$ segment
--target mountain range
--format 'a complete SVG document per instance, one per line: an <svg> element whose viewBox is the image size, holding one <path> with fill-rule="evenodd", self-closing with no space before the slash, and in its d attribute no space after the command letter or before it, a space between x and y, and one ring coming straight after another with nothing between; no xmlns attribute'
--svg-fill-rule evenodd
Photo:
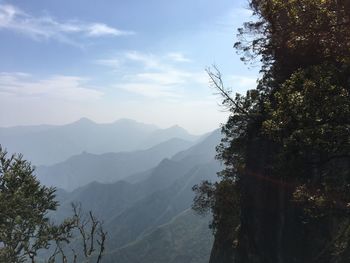
<svg viewBox="0 0 350 263"><path fill-rule="evenodd" d="M198 143L188 149L163 160L156 166L138 175L136 180L134 175L127 177L123 180L107 184L94 182L70 192L58 190L58 196L61 206L54 216L55 220L61 220L70 215L70 203L75 202L80 202L83 208L94 211L95 215L103 220L108 234L107 251L103 262L135 263L140 262L148 263L159 262L182 262L203 263L208 261L213 239L209 226L209 217L204 217L197 215L190 209L194 195L192 187L204 180L216 181L216 173L221 169L219 162L214 160L215 152L215 146L219 143L221 135L219 131L215 131Z"/></svg>
<svg viewBox="0 0 350 263"><path fill-rule="evenodd" d="M174 138L161 143L146 150L130 152L95 154L85 152L71 157L65 161L49 166L38 166L36 170L37 176L42 183L64 189L70 191L80 186L82 186L94 181L105 183L111 183L125 178L131 175L145 171L157 165L162 159L170 157L180 151L188 148L194 143L177 138Z"/></svg>
<svg viewBox="0 0 350 263"><path fill-rule="evenodd" d="M188 141L194 141L199 137L190 134L185 130L177 125L164 129L158 128L154 125L140 123L133 120L125 119L121 119L113 123L99 124L92 121L86 118L83 118L75 122L69 124L57 126L51 125L25 126L21 126L5 128L0 128L0 142L3 148L6 148L10 152L16 152L22 154L35 165L50 165L64 161L70 157L85 152L100 154L111 152L119 152L143 150L154 146L158 144L174 138L178 138Z"/></svg>
<svg viewBox="0 0 350 263"><path fill-rule="evenodd" d="M59 222L72 215L71 203L80 203L85 211L93 211L94 215L104 222L104 228L109 233L103 262L108 263L116 262L121 263L178 263L182 262L199 263L208 262L213 241L213 236L209 228L210 216L199 216L190 209L194 195L192 187L204 180L217 181L216 173L221 170L221 165L215 158L215 147L220 142L221 134L218 130L202 136L194 136L177 126L166 129L159 129L152 125L143 124L129 120L120 120L111 124L97 124L87 119L82 119L77 122L61 126L44 125L40 126L4 128L0 128L0 142L9 152L13 149L24 154L24 158L36 164L45 163L45 165L38 165L35 172L42 184L57 187L56 198L60 205L56 212L49 214L55 222ZM72 245L79 246L79 240L75 240Z"/></svg>

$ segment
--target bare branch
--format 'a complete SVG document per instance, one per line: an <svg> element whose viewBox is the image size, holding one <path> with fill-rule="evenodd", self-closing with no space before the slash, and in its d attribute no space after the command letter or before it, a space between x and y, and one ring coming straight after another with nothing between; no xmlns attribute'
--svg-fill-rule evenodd
<svg viewBox="0 0 350 263"><path fill-rule="evenodd" d="M97 227L99 223L93 215L91 211L89 211L89 214L91 222L90 237L89 235L90 243L90 247L88 253L90 256L94 251L94 239L96 228Z"/></svg>
<svg viewBox="0 0 350 263"><path fill-rule="evenodd" d="M214 72L209 68L205 69L210 79L210 84L211 82L212 87L218 90L220 95L224 98L224 101L228 101L230 104L230 106L234 106L241 113L246 115L250 114L240 106L230 95L231 91L225 88L222 77L221 73L217 67L216 65L211 66L214 68L215 72Z"/></svg>
<svg viewBox="0 0 350 263"><path fill-rule="evenodd" d="M73 230L77 230L78 235L76 240L80 241L80 238L82 243L82 247L81 251L75 251L76 247L70 248L72 255L71 262L76 263L81 261L79 258L80 256L84 257L86 262L90 262L91 258L95 258L97 263L101 262L102 257L105 250L105 244L107 233L103 229L103 223L99 220L93 215L92 211L86 214L82 213L81 203L72 203L73 216L69 222L69 231L71 235ZM66 255L67 250L62 247L61 241L69 243L69 240L56 240L56 248L53 254L49 259L49 263L54 263L57 255L60 255L62 258L62 262L66 263L68 259L67 254Z"/></svg>
<svg viewBox="0 0 350 263"><path fill-rule="evenodd" d="M99 231L98 234L100 238L100 240L97 240L97 242L99 246L99 254L96 263L100 263L103 254L105 249L105 242L107 234L103 229L102 223L100 223Z"/></svg>

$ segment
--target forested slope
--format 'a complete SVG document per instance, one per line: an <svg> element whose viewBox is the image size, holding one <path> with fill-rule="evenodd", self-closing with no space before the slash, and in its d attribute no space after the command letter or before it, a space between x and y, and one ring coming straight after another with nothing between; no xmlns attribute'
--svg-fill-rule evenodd
<svg viewBox="0 0 350 263"><path fill-rule="evenodd" d="M349 86L350 64L350 2L330 0L273 1L250 0L249 4L255 15L255 20L247 23L239 31L240 41L234 45L242 55L242 59L248 63L260 60L262 65L260 78L256 89L250 90L243 96L232 97L230 91L222 85L220 72L209 71L213 86L222 94L224 106L230 109L231 116L223 129L225 137L218 149L219 158L226 164L219 184L204 184L199 188L196 206L199 212L209 209L214 213L213 224L216 233L210 263L236 262L241 263L276 263L313 262L324 263L335 262L342 263L349 262L350 223L349 218L350 188L350 91Z"/></svg>

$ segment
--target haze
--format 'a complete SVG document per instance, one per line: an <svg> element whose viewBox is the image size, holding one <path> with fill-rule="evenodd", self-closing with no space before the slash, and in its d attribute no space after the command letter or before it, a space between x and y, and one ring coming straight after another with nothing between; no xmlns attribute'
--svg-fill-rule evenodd
<svg viewBox="0 0 350 263"><path fill-rule="evenodd" d="M226 120L227 114L218 106L219 100L208 86L208 79L204 69L214 63L219 66L228 85L234 87L234 91L241 92L254 86L257 75L257 68L249 69L242 63L232 47L235 40L235 30L252 15L246 8L246 2L242 0L238 1L224 0L217 4L210 0L187 1L169 1L157 0L144 2L140 0L126 1L104 1L97 6L95 1L0 1L0 106L0 126L32 125L41 124L66 124L86 117L98 123L112 122L121 118L128 118L147 123L151 123L163 128L177 124L195 134L199 134L213 130Z"/></svg>

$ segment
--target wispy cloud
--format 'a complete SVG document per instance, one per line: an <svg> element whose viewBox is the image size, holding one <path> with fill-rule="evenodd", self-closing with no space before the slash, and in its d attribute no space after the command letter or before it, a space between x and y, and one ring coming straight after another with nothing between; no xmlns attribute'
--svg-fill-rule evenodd
<svg viewBox="0 0 350 263"><path fill-rule="evenodd" d="M177 69L169 69L159 72L145 72L133 74L125 75L124 80L121 84L116 85L117 88L125 90L145 97L154 98L175 98L186 97L186 93L191 93L190 90L196 88L194 87L199 85L203 87L207 87L208 82L208 78L204 72L189 72L181 71Z"/></svg>
<svg viewBox="0 0 350 263"><path fill-rule="evenodd" d="M188 65L178 64L177 59L192 61L191 59L184 56L180 53L168 53L164 54L144 53L137 51L126 51L106 59L96 60L95 63L112 68L118 74L120 74L119 83L116 87L123 90L146 97L155 98L155 97L162 98L176 98L192 96L194 90L202 90L205 94L204 90L208 90L209 82L209 78L205 70L194 70L192 67L193 64ZM225 85L232 86L233 92L238 93L245 94L247 90L255 88L257 84L256 76L242 75L225 75L224 78Z"/></svg>
<svg viewBox="0 0 350 263"><path fill-rule="evenodd" d="M179 98L184 95L187 91L195 86L201 85L206 86L208 82L208 79L204 71L186 70L179 66L177 62L187 62L192 61L181 53L174 53L160 54L144 53L136 51L127 51L116 56L107 59L97 60L96 63L116 69L122 74L122 83L116 85L117 88L146 97L153 98ZM123 66L128 69L132 66L132 70L127 70L123 75Z"/></svg>
<svg viewBox="0 0 350 263"><path fill-rule="evenodd" d="M137 80L140 82L151 82L156 83L160 85L172 85L183 84L187 82L189 78L191 78L192 74L188 72L180 71L176 69L170 69L159 72L144 72L132 75L125 77L131 80Z"/></svg>
<svg viewBox="0 0 350 263"><path fill-rule="evenodd" d="M81 25L81 30L82 32L86 32L88 36L96 37L109 35L114 36L131 35L135 33L130 31L125 31L114 28L101 23L92 23L94 24L86 25Z"/></svg>
<svg viewBox="0 0 350 263"><path fill-rule="evenodd" d="M159 85L155 83L130 82L128 83L123 83L115 86L116 88L135 94L140 95L144 97L151 98L179 98L181 97L180 92L175 90L174 87L169 86Z"/></svg>
<svg viewBox="0 0 350 263"><path fill-rule="evenodd" d="M152 53L147 53L133 50L131 51L126 51L115 56L105 59L101 59L94 61L98 64L118 68L123 64L134 63L139 63L139 66L143 66L145 68L149 70L155 69L156 70L173 67L174 62L178 63L179 62L192 62L192 60L184 55L183 53L179 52L172 52L165 54L161 55L157 55Z"/></svg>
<svg viewBox="0 0 350 263"><path fill-rule="evenodd" d="M115 68L119 68L121 65L122 64L120 60L118 59L100 59L95 61L96 63L96 64L105 66Z"/></svg>
<svg viewBox="0 0 350 263"><path fill-rule="evenodd" d="M86 85L87 79L75 76L56 75L45 79L37 80L31 75L24 73L4 73L0 73L0 93L6 94L11 96L20 97L36 97L44 99L60 99L74 101L94 100L100 98L103 94L103 93Z"/></svg>
<svg viewBox="0 0 350 263"><path fill-rule="evenodd" d="M136 51L129 51L122 55L126 60L142 63L145 67L150 68L159 68L163 66L164 66L162 62L162 58L157 56L153 54L147 53L143 53Z"/></svg>
<svg viewBox="0 0 350 263"><path fill-rule="evenodd" d="M85 37L86 38L112 36L112 37L135 34L134 32L121 30L102 23L89 23L75 20L73 21L59 21L49 16L34 17L33 15L27 13L13 5L5 4L0 4L0 29L5 29L14 31L28 36L36 40L53 39L70 44L77 44L77 38Z"/></svg>
<svg viewBox="0 0 350 263"><path fill-rule="evenodd" d="M192 60L186 57L183 53L179 52L171 52L170 54L169 52L167 56L172 60L176 62L192 62Z"/></svg>

